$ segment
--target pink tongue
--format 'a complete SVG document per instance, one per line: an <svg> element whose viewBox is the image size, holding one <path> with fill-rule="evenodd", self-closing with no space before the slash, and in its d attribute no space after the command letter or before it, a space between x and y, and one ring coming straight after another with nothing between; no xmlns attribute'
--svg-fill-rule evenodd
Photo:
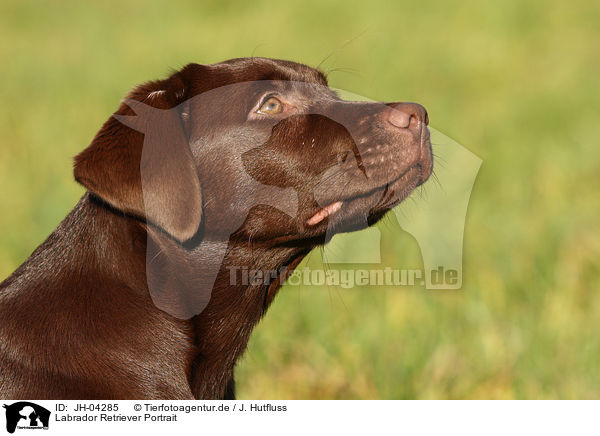
<svg viewBox="0 0 600 436"><path fill-rule="evenodd" d="M311 226L316 225L330 215L334 213L340 209L342 205L342 201L338 201L331 204L321 209L307 221L307 224Z"/></svg>

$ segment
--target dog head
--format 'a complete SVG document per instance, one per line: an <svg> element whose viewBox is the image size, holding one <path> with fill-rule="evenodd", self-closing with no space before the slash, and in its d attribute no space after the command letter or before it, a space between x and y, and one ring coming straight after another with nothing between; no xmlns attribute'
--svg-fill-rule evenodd
<svg viewBox="0 0 600 436"><path fill-rule="evenodd" d="M201 231L206 238L212 235L272 243L295 241L299 244L313 245L324 242L336 232L356 230L371 224L404 199L431 174L433 164L426 111L421 105L409 103L380 103L343 101L328 87L326 77L317 70L297 63L259 58L243 58L212 65L190 64L165 80L147 83L134 89L115 114L107 121L88 148L75 158L75 178L94 194L113 207L161 229L177 241L185 242Z"/></svg>

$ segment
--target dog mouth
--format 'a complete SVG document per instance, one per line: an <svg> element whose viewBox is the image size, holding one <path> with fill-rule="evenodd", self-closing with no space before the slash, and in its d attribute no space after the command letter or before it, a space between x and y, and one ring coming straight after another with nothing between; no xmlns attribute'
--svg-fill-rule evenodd
<svg viewBox="0 0 600 436"><path fill-rule="evenodd" d="M401 202L417 187L426 181L428 175L424 176L421 163L417 163L409 168L400 175L392 180L358 195L352 195L345 198L334 201L319 209L305 221L308 227L314 227L326 220L331 223L332 220L341 221L352 217L356 215L371 216L387 211ZM337 215L343 215L343 217L337 219Z"/></svg>
<svg viewBox="0 0 600 436"><path fill-rule="evenodd" d="M425 126L421 134L419 147L420 153L419 159L398 176L365 191L342 198L334 198L325 202L326 206L318 208L304 223L309 227L314 227L326 220L331 223L348 220L356 216L366 216L369 221L374 217L381 216L409 196L414 189L427 181L433 170L433 158L430 139L430 132Z"/></svg>

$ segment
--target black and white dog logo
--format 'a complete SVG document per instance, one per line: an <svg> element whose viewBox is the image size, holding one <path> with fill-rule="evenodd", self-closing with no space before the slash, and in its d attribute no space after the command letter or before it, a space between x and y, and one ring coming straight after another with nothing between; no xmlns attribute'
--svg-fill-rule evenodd
<svg viewBox="0 0 600 436"><path fill-rule="evenodd" d="M51 412L43 407L31 402L18 402L11 405L2 405L6 410L6 428L9 433L14 433L16 429L48 429Z"/></svg>

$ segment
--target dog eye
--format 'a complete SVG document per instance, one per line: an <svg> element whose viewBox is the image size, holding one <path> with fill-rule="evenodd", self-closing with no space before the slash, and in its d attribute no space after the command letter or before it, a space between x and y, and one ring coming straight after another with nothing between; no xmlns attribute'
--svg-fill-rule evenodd
<svg viewBox="0 0 600 436"><path fill-rule="evenodd" d="M278 114L283 112L283 103L275 97L268 97L262 104L257 113L268 114Z"/></svg>

